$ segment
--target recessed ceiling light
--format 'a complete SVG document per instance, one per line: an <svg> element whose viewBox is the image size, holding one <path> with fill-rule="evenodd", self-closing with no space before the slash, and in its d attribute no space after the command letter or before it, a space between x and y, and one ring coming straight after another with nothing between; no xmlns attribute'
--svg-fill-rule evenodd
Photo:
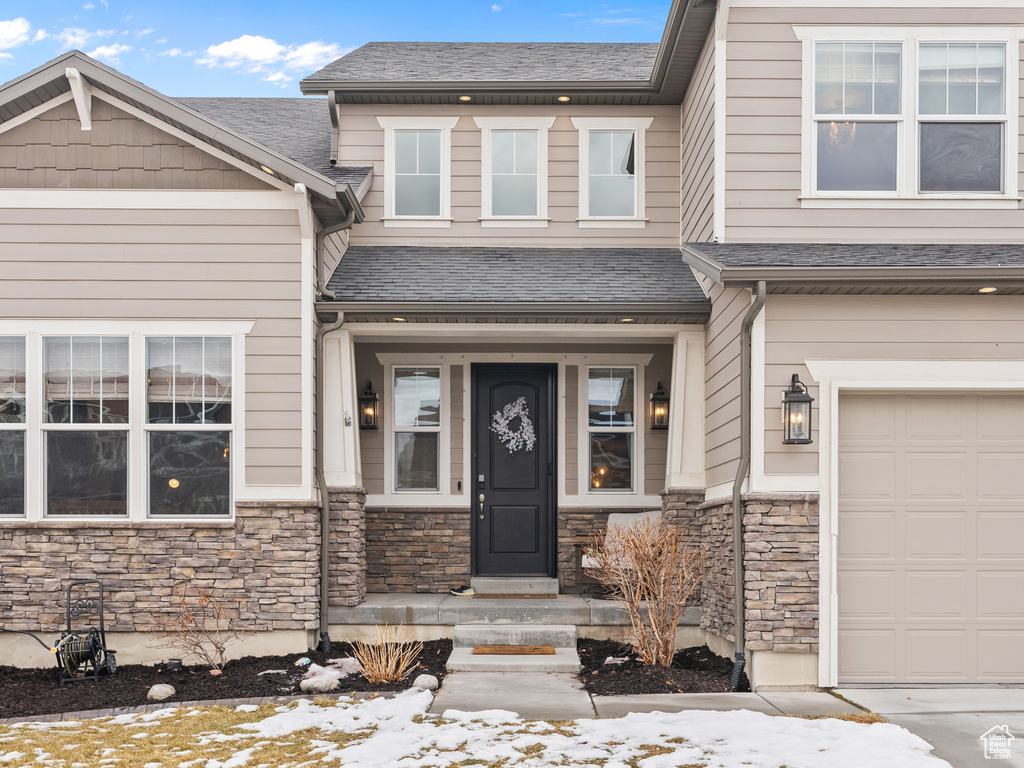
<svg viewBox="0 0 1024 768"><path fill-rule="evenodd" d="M396 322L406 322L406 318L402 317L393 317L392 320Z"/></svg>
<svg viewBox="0 0 1024 768"><path fill-rule="evenodd" d="M988 294L996 292L998 290L997 287L991 286L981 288L978 292L984 294Z"/></svg>
<svg viewBox="0 0 1024 768"><path fill-rule="evenodd" d="M557 101L561 103L567 103L571 100L569 96L559 96L558 98L557 96Z"/></svg>
<svg viewBox="0 0 1024 768"><path fill-rule="evenodd" d="M260 167L262 171L263 171L268 174L273 175L274 175L274 171L266 166L265 165L261 165Z"/></svg>
<svg viewBox="0 0 1024 768"><path fill-rule="evenodd" d="M621 317L620 322L625 323L631 323L635 321L635 318L622 318Z"/></svg>
<svg viewBox="0 0 1024 768"><path fill-rule="evenodd" d="M472 96L467 95L463 95L458 97L459 101L462 102L468 102L472 101Z"/></svg>

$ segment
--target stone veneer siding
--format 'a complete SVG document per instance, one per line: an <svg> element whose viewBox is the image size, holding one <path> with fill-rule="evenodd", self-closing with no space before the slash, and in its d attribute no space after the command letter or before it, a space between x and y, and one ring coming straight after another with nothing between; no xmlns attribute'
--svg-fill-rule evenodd
<svg viewBox="0 0 1024 768"><path fill-rule="evenodd" d="M819 609L818 494L744 494L744 584L746 649L789 652L818 652ZM734 642L734 598L731 500L716 500L702 505L701 528L709 558L708 571L702 591L702 629Z"/></svg>
<svg viewBox="0 0 1024 768"><path fill-rule="evenodd" d="M328 489L331 509L328 598L330 606L355 606L363 601L367 591L366 521L365 492L363 488L332 487Z"/></svg>
<svg viewBox="0 0 1024 768"><path fill-rule="evenodd" d="M470 510L466 508L371 508L366 508L366 591L373 593L399 592L422 593L447 592L452 588L469 582L471 565Z"/></svg>
<svg viewBox="0 0 1024 768"><path fill-rule="evenodd" d="M153 631L159 629L159 619L171 616L170 603L175 585L187 580L218 597L226 617L254 630L310 630L318 628L319 508L312 502L237 502L235 521L144 522L113 521L3 522L0 526L0 611L5 628L57 632L65 627L65 589L72 580L96 578L104 581L106 630L113 631Z"/></svg>

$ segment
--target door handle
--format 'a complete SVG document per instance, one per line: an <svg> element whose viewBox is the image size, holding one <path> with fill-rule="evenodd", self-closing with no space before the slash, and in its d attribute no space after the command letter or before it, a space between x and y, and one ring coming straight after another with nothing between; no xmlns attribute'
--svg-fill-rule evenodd
<svg viewBox="0 0 1024 768"><path fill-rule="evenodd" d="M481 492L478 497L479 503L479 519L484 519L484 507L485 495Z"/></svg>

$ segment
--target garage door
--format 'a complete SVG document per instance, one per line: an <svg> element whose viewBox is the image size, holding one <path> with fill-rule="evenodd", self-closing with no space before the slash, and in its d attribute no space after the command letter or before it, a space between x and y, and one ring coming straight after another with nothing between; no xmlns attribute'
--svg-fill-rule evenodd
<svg viewBox="0 0 1024 768"><path fill-rule="evenodd" d="M884 393L841 397L839 423L839 513L837 569L839 681L847 683L933 683L1024 682L1024 399L1021 395Z"/></svg>

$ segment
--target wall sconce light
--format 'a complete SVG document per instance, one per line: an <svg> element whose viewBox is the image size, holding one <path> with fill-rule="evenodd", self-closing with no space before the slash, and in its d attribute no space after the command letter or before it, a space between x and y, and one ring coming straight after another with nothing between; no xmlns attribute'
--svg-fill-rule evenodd
<svg viewBox="0 0 1024 768"><path fill-rule="evenodd" d="M790 388L784 391L782 400L783 412L784 436L783 444L808 444L812 443L811 433L812 429L811 405L814 400L808 393L807 388L799 379L797 374L793 374Z"/></svg>
<svg viewBox="0 0 1024 768"><path fill-rule="evenodd" d="M358 398L359 414L359 425L360 429L378 429L378 423L379 399L372 387L372 382L368 381L366 386L361 392Z"/></svg>
<svg viewBox="0 0 1024 768"><path fill-rule="evenodd" d="M650 398L651 408L651 430L664 430L668 429L669 419L669 396L663 386L662 382L659 381L656 389Z"/></svg>

